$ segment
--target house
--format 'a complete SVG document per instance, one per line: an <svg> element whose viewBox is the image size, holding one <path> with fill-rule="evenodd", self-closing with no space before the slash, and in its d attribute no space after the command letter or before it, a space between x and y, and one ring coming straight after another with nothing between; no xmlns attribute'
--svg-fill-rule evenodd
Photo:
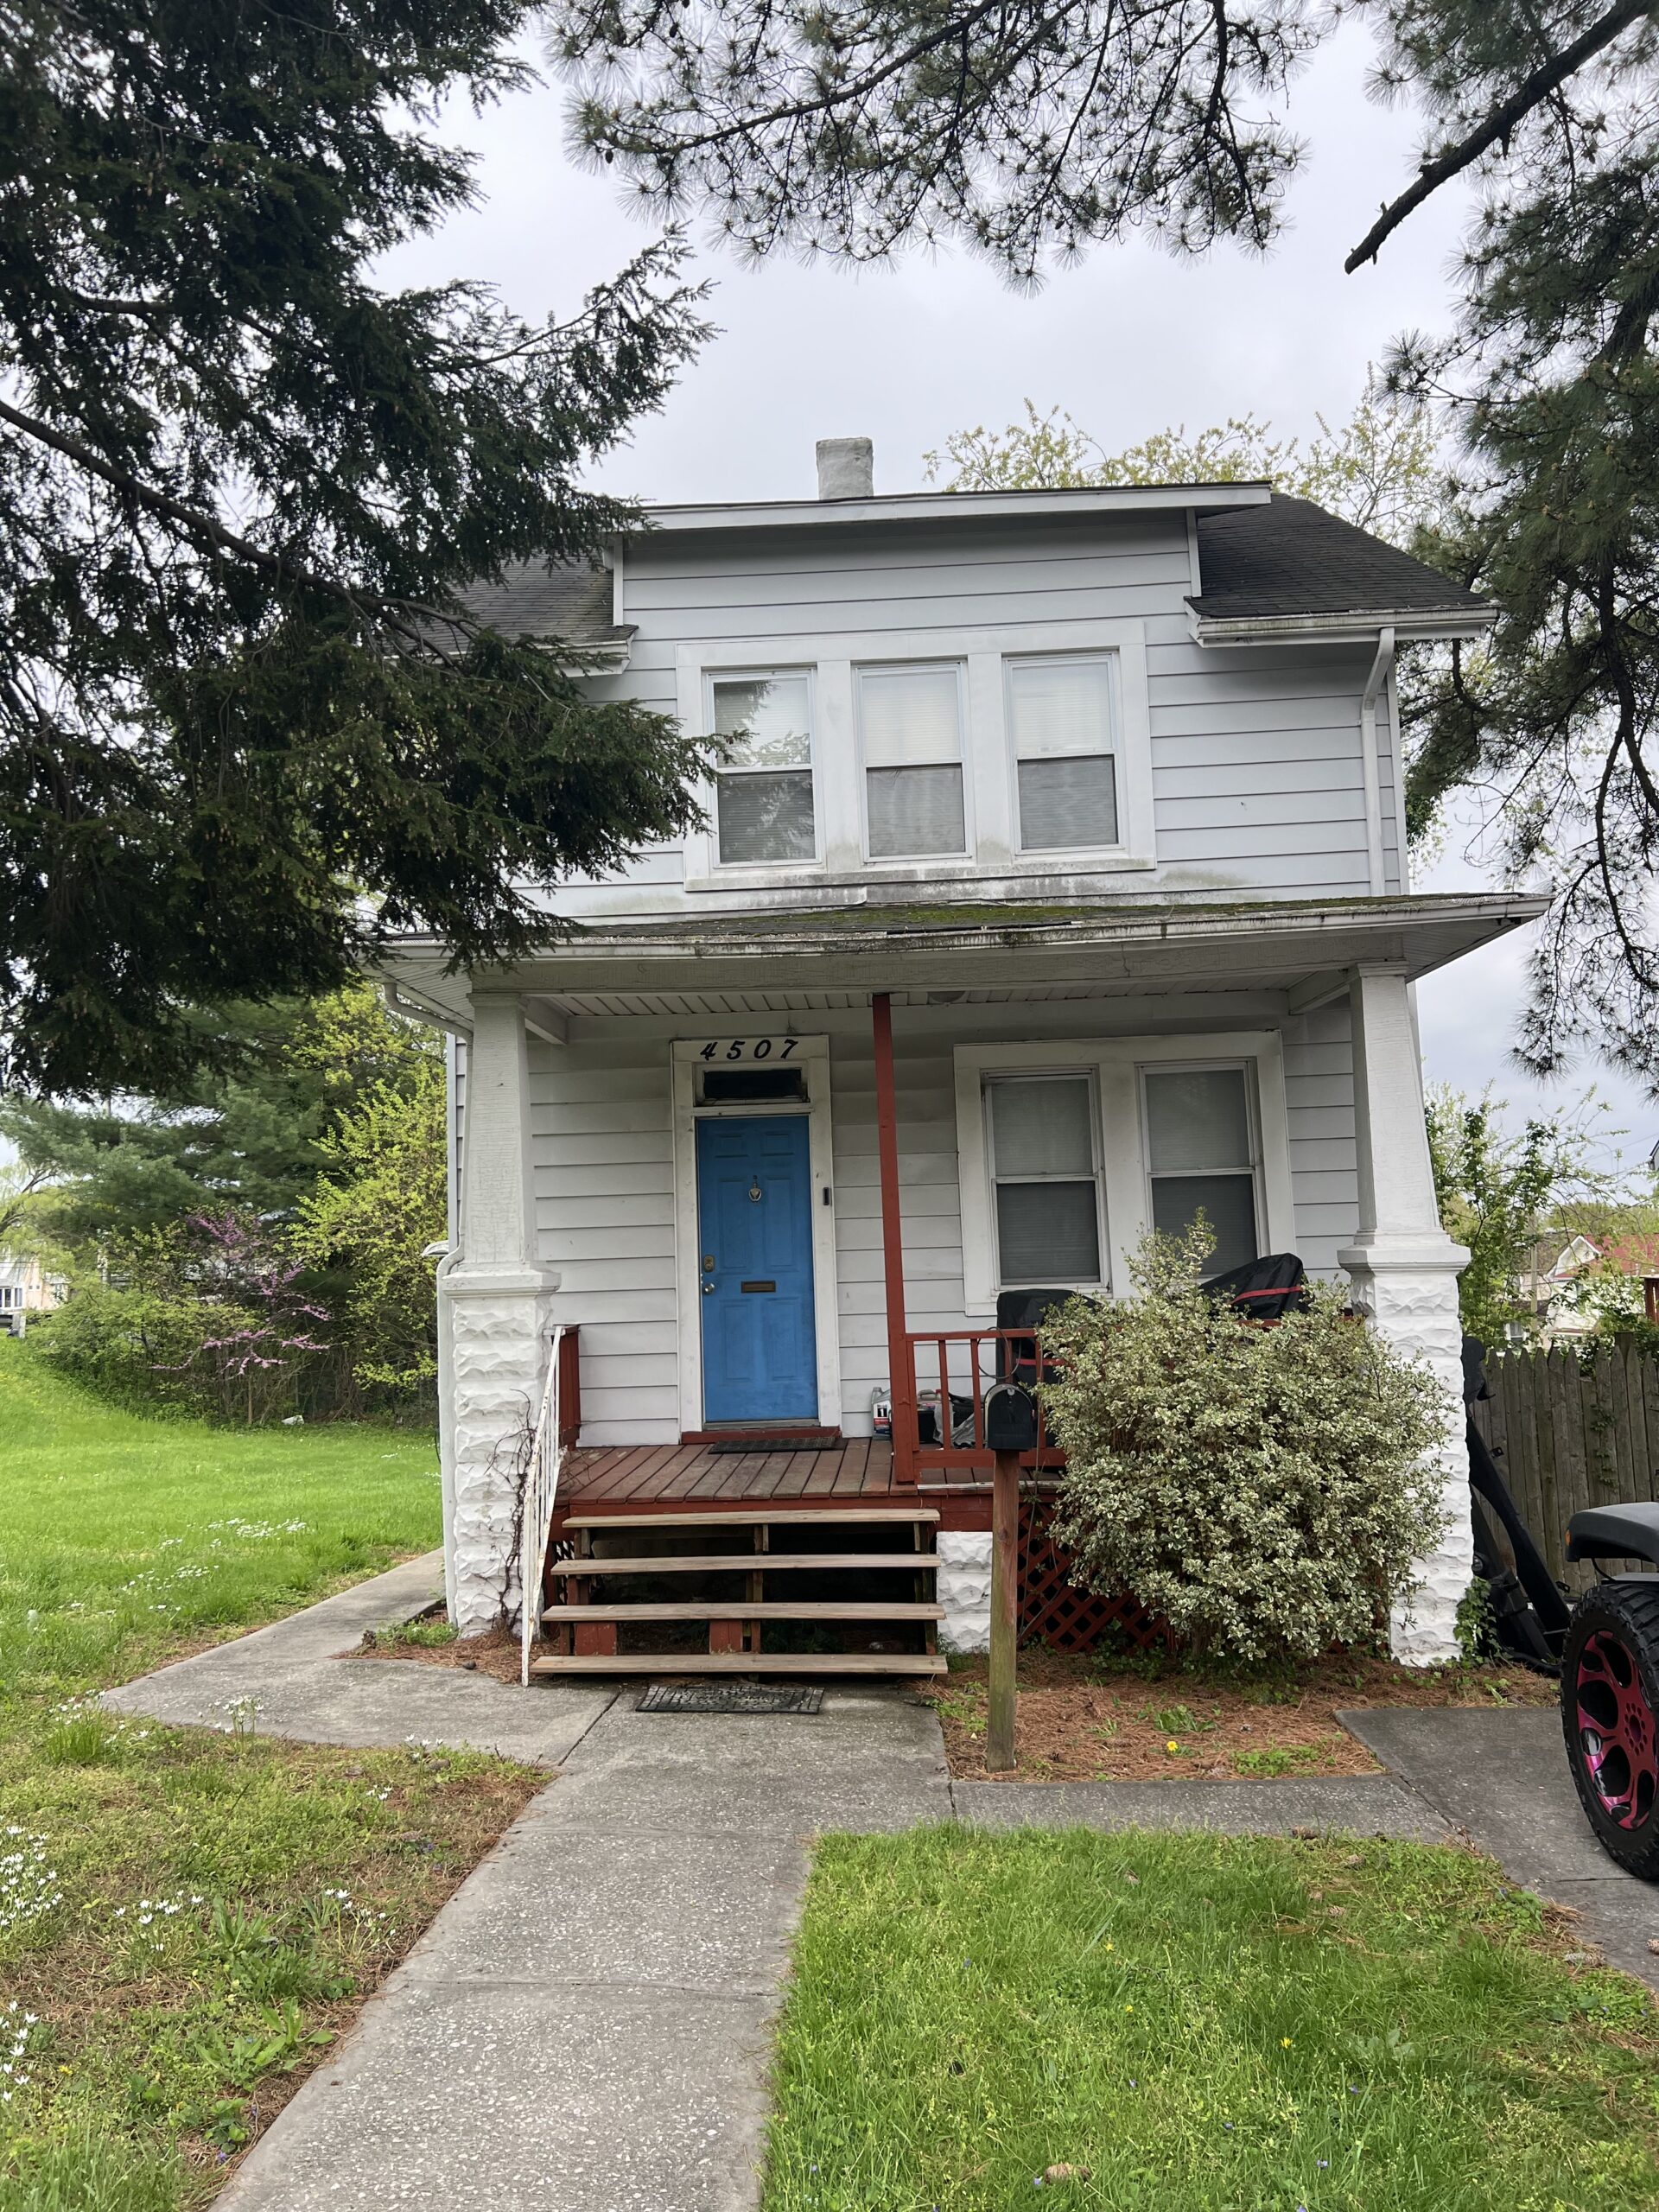
<svg viewBox="0 0 1659 2212"><path fill-rule="evenodd" d="M447 1580L452 1616L469 1631L518 1605L519 1488L548 1368L549 1331L566 1327L563 1425L581 1411L555 1514L581 1558L683 1524L733 1573L756 1550L849 1542L823 1515L860 1516L859 1543L927 1548L947 1643L982 1640L990 1553L988 1461L975 1406L995 1366L998 1296L1029 1285L1116 1292L1144 1225L1180 1226L1202 1206L1219 1233L1218 1264L1280 1249L1348 1280L1376 1325L1459 1390L1458 1248L1440 1228L1425 1138L1412 983L1541 911L1534 897L1413 894L1406 876L1394 654L1405 641L1479 635L1488 609L1440 576L1311 505L1251 483L982 493L876 494L867 441L823 443L816 499L661 506L595 570L531 569L479 601L503 627L584 647L595 696L633 696L732 743L703 798L708 825L607 878L547 887L549 906L581 926L510 970L449 975L444 944L411 936L386 966L392 1001L450 1033L454 1169L450 1243L439 1271ZM1471 1559L1461 1416L1449 1414L1443 1456L1450 1523L1395 1643L1425 1663L1449 1656ZM618 1651L613 1607L579 1605L547 1666L602 1669ZM712 1624L710 1663L741 1664L770 1614Z"/></svg>
<svg viewBox="0 0 1659 2212"><path fill-rule="evenodd" d="M57 1309L69 1294L67 1277L47 1272L35 1255L16 1255L0 1247L0 1331L19 1338L25 1333L29 1314L43 1315Z"/></svg>
<svg viewBox="0 0 1659 2212"><path fill-rule="evenodd" d="M1630 1235L1599 1245L1580 1232L1565 1241L1559 1238L1535 1246L1530 1268L1521 1276L1521 1289L1548 1343L1568 1342L1592 1336L1605 1316L1614 1315L1630 1320L1659 1321L1659 1236Z"/></svg>

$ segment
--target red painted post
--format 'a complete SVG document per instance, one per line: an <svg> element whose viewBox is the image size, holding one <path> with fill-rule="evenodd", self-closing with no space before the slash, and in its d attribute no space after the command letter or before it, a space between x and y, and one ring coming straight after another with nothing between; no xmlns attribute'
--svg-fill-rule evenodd
<svg viewBox="0 0 1659 2212"><path fill-rule="evenodd" d="M1019 1615L1018 1540L1020 1456L1016 1452L999 1451L995 1454L992 1507L993 1534L989 1670L986 1764L988 1772L1004 1772L1015 1767L1016 1658Z"/></svg>
<svg viewBox="0 0 1659 2212"><path fill-rule="evenodd" d="M894 1476L899 1483L914 1484L919 1477L915 1459L918 1441L914 1389L907 1338L902 1253L895 1091L889 994L878 992L871 996L884 1266Z"/></svg>

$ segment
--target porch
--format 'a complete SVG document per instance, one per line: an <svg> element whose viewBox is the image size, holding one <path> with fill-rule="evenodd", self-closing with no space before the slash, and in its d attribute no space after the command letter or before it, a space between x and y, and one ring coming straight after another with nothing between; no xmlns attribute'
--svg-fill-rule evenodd
<svg viewBox="0 0 1659 2212"><path fill-rule="evenodd" d="M580 1332L580 1427L558 1474L553 1539L584 1522L727 1515L753 1532L780 1516L925 1511L936 1533L949 1641L975 1649L988 1608L993 1514L984 1394L1000 1371L998 1294L1020 1286L1071 1284L1121 1295L1144 1225L1172 1226L1200 1202L1250 1252L1298 1250L1313 1274L1345 1273L1382 1328L1451 1377L1457 1372L1456 1250L1439 1228L1427 1160L1408 985L1414 976L1528 916L1523 902L1462 899L1152 910L1091 906L1062 913L843 914L705 925L696 938L655 925L601 926L466 992L411 958L399 982L455 1027L456 1216L441 1278L441 1387L452 1612L462 1624L517 1610L513 1461L540 1393L550 1327ZM1425 1646L1439 1649L1468 1572L1456 1529L1426 1573Z"/></svg>

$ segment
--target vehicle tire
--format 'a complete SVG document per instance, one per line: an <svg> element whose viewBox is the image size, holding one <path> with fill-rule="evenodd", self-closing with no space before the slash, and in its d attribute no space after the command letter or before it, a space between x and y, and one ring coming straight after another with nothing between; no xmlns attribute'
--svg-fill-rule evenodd
<svg viewBox="0 0 1659 2212"><path fill-rule="evenodd" d="M1561 1713L1568 1760L1580 1801L1599 1842L1618 1864L1642 1879L1659 1882L1659 1575L1596 1585L1576 1604L1563 1651L1560 1675Z"/></svg>

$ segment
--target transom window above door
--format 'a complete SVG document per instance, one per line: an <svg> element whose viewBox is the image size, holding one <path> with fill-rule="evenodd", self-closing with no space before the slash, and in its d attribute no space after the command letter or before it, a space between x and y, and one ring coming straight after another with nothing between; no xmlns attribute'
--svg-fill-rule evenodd
<svg viewBox="0 0 1659 2212"><path fill-rule="evenodd" d="M1007 662L1009 721L1014 755L1019 849L1025 852L1115 846L1120 842L1112 657L1096 654L1079 657L1015 658Z"/></svg>
<svg viewBox="0 0 1659 2212"><path fill-rule="evenodd" d="M994 1191L997 1275L1001 1287L1092 1285L1102 1282L1099 1171L1093 1083L1085 1073L1049 1076L996 1077L985 1084L989 1158Z"/></svg>
<svg viewBox="0 0 1659 2212"><path fill-rule="evenodd" d="M858 709L863 750L868 853L872 859L963 855L968 849L963 760L961 671L954 663L868 668L856 671Z"/></svg>
<svg viewBox="0 0 1659 2212"><path fill-rule="evenodd" d="M721 675L711 681L713 733L728 742L726 755L715 777L718 860L722 866L783 862L816 858L817 844L813 776L810 678L804 671Z"/></svg>
<svg viewBox="0 0 1659 2212"><path fill-rule="evenodd" d="M1203 1211L1217 1242L1209 1272L1222 1273L1259 1257L1258 1148L1246 1070L1234 1067L1142 1071L1153 1227L1166 1233L1184 1234Z"/></svg>

